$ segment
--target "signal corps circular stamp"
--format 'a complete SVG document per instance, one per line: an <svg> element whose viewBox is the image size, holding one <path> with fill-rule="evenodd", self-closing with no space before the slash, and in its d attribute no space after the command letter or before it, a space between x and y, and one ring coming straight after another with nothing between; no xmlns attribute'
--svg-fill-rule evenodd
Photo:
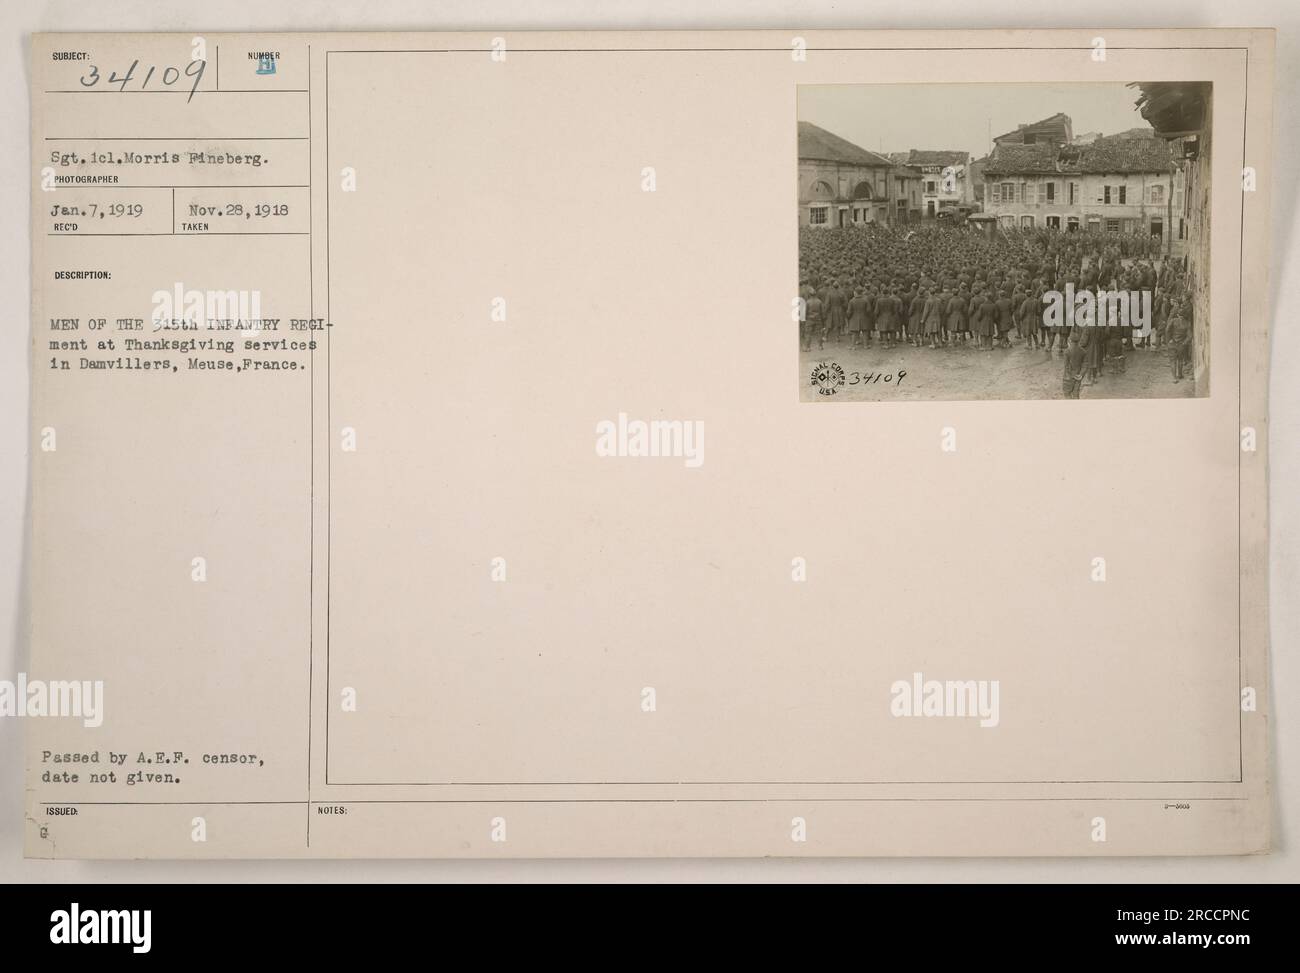
<svg viewBox="0 0 1300 973"><path fill-rule="evenodd" d="M810 385L815 388L820 395L827 396L834 395L845 383L845 373L841 366L833 362L819 362L814 366L810 380Z"/></svg>

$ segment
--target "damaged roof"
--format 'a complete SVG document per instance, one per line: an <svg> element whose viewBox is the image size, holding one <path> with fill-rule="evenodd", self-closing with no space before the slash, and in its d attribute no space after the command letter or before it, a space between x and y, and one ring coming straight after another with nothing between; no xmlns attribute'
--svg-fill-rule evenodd
<svg viewBox="0 0 1300 973"><path fill-rule="evenodd" d="M1118 135L1099 138L1087 144L1058 147L1046 143L1025 145L1006 143L996 145L985 168L985 175L1040 174L1093 174L1155 172L1167 172L1173 158L1169 143L1159 137L1137 137L1130 131Z"/></svg>
<svg viewBox="0 0 1300 973"><path fill-rule="evenodd" d="M1210 82L1153 82L1130 84L1141 92L1136 105L1142 117L1152 125L1159 134L1168 135L1198 131L1204 124L1207 104L1211 96L1212 88Z"/></svg>
<svg viewBox="0 0 1300 973"><path fill-rule="evenodd" d="M907 156L906 162L911 165L918 166L952 166L963 165L967 163L969 156L968 152L953 150L923 150L911 149Z"/></svg>

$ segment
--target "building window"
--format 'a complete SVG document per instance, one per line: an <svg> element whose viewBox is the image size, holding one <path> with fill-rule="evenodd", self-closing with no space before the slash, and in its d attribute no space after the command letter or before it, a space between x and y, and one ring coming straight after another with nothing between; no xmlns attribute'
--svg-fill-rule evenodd
<svg viewBox="0 0 1300 973"><path fill-rule="evenodd" d="M823 206L819 207L810 207L809 212L809 225L825 225L828 221L828 207Z"/></svg>
<svg viewBox="0 0 1300 973"><path fill-rule="evenodd" d="M1075 205L1078 201L1078 183L1074 182L1070 182L1068 185L1069 190L1068 195L1068 201L1069 205Z"/></svg>
<svg viewBox="0 0 1300 973"><path fill-rule="evenodd" d="M1157 205L1162 205L1164 202L1164 185L1154 185L1150 187L1151 199L1151 203Z"/></svg>
<svg viewBox="0 0 1300 973"><path fill-rule="evenodd" d="M1118 233L1121 228L1121 221L1116 218L1108 218L1105 223L1106 232L1113 232Z"/></svg>
<svg viewBox="0 0 1300 973"><path fill-rule="evenodd" d="M1033 215L1023 215L1021 218L1021 228L1033 228L1035 224L1035 219Z"/></svg>
<svg viewBox="0 0 1300 973"><path fill-rule="evenodd" d="M1067 232L1078 232L1080 225L1079 218L1074 216L1069 216L1067 219Z"/></svg>
<svg viewBox="0 0 1300 973"><path fill-rule="evenodd" d="M1056 199L1056 186L1055 182L1049 182L1045 184L1046 194L1046 203L1055 203Z"/></svg>
<svg viewBox="0 0 1300 973"><path fill-rule="evenodd" d="M1118 186L1118 202L1122 205L1126 203L1126 186Z"/></svg>
<svg viewBox="0 0 1300 973"><path fill-rule="evenodd" d="M927 180L925 184L925 193L932 195L937 194L937 182L933 180Z"/></svg>
<svg viewBox="0 0 1300 973"><path fill-rule="evenodd" d="M1103 197L1102 202L1105 204L1111 204L1112 200L1112 187L1108 185L1103 187Z"/></svg>
<svg viewBox="0 0 1300 973"><path fill-rule="evenodd" d="M1058 230L1060 229L1060 217L1055 215L1046 216L1046 225L1049 229ZM1076 228L1077 226L1077 219L1076 221Z"/></svg>
<svg viewBox="0 0 1300 973"><path fill-rule="evenodd" d="M1005 203L1011 203L1015 201L1015 184L1010 182L1005 182L1000 184L1001 197L1001 201Z"/></svg>

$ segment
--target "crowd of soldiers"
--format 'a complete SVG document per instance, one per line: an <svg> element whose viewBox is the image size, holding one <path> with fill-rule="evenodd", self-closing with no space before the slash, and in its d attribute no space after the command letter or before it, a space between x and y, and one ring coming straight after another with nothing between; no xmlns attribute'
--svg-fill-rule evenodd
<svg viewBox="0 0 1300 973"><path fill-rule="evenodd" d="M1159 237L1133 233L1000 228L991 236L971 228L930 225L895 227L872 224L842 228L801 228L800 243L801 348L846 342L856 346L977 349L986 352L1019 346L1064 357L1063 392L1077 398L1081 387L1099 381L1105 372L1122 372L1133 347L1162 348L1168 353L1175 383L1190 375L1192 342L1191 282L1179 259L1161 258ZM1076 291L1149 291L1152 295L1151 331L1136 339L1131 327L1107 326L1045 326L1043 295L1051 290L1064 294L1068 284Z"/></svg>

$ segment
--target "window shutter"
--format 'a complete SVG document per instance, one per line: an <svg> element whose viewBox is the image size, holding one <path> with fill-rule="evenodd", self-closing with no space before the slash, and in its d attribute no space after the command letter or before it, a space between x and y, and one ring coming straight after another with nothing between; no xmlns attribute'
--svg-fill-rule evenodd
<svg viewBox="0 0 1300 973"><path fill-rule="evenodd" d="M999 183L991 183L989 186L991 198L991 202L996 203L1001 203L1001 188Z"/></svg>

